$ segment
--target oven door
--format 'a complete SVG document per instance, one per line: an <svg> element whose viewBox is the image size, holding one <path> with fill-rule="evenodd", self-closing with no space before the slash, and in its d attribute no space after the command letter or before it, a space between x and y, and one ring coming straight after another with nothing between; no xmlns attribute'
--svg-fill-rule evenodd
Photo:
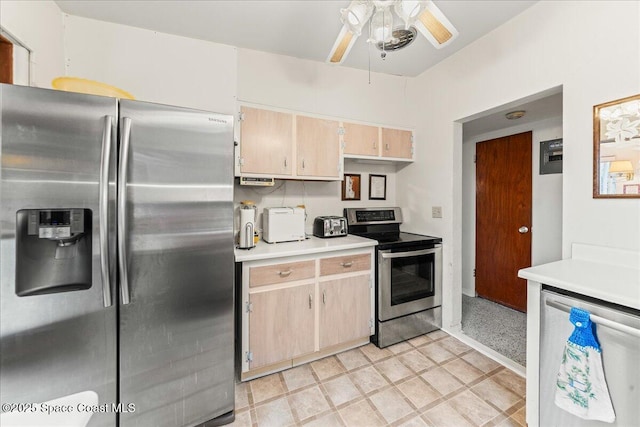
<svg viewBox="0 0 640 427"><path fill-rule="evenodd" d="M442 252L441 245L432 248L400 249L378 250L378 310L379 320L384 321L436 307L441 305L442 297Z"/></svg>

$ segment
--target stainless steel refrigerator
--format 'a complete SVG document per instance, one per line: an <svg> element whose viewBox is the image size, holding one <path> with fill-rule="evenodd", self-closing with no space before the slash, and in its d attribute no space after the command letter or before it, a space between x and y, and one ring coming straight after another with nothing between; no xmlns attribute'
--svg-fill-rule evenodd
<svg viewBox="0 0 640 427"><path fill-rule="evenodd" d="M233 117L224 115L150 103L0 84L1 119L0 222L1 231L0 366L0 394L2 403L44 402L89 391L97 395L98 406L89 418L88 426L190 426L232 419L234 403L233 316Z"/></svg>

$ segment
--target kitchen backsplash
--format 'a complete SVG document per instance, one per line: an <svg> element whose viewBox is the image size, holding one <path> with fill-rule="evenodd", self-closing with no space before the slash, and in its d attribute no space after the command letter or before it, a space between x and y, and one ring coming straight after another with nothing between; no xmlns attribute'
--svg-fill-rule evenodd
<svg viewBox="0 0 640 427"><path fill-rule="evenodd" d="M235 231L239 228L238 206L242 200L253 200L257 206L258 215L256 228L262 231L262 213L264 208L285 206L292 207L300 205L305 205L307 216L305 223L306 232L310 234L312 230L314 217L325 215L342 215L345 207L374 206L396 206L396 164L365 164L347 160L345 164L345 173L361 174L361 196L359 201L341 201L342 182L276 180L274 187L262 187L240 186L237 179L234 191L235 213ZM386 175L386 200L369 200L369 174Z"/></svg>

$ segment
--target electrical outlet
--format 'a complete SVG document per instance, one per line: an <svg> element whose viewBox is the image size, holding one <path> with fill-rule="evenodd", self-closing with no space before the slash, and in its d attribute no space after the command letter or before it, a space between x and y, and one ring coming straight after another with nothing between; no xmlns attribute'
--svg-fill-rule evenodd
<svg viewBox="0 0 640 427"><path fill-rule="evenodd" d="M432 209L432 217L435 218L442 218L442 207L438 206L433 206Z"/></svg>

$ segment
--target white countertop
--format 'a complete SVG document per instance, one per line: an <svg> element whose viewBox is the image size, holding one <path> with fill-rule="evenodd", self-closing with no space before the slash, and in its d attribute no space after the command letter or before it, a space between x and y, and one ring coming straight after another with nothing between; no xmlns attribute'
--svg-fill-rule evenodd
<svg viewBox="0 0 640 427"><path fill-rule="evenodd" d="M617 304L636 309L640 309L640 269L638 265L617 265L586 259L573 258L519 270L518 276L522 278Z"/></svg>
<svg viewBox="0 0 640 427"><path fill-rule="evenodd" d="M323 239L312 236L303 241L277 243L271 244L261 240L254 248L249 250L235 249L235 261L239 262L259 260L326 252L359 248L363 248L376 246L378 241L353 235L348 235L344 237L338 237Z"/></svg>

